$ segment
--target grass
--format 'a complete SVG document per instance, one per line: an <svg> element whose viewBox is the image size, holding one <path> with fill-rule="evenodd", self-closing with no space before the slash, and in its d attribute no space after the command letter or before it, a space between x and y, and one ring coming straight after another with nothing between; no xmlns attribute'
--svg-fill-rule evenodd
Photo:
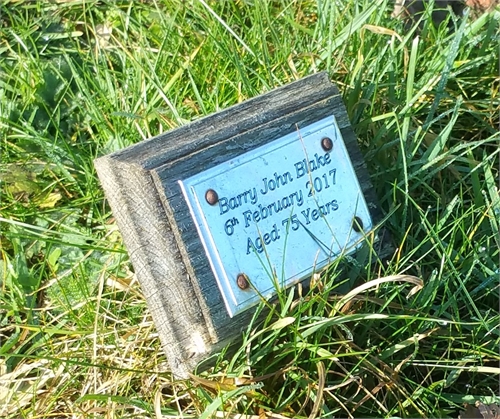
<svg viewBox="0 0 500 419"><path fill-rule="evenodd" d="M465 402L499 403L499 250L500 246L499 149L499 11L471 20L468 16L452 22L452 32L423 20L419 29L390 18L392 5L386 0L237 2L177 1L84 1L34 2L18 0L0 2L1 253L0 278L0 413L5 417L226 417L239 413L293 417L456 417ZM282 293L263 323L253 322L242 337L244 344L234 356L221 355L215 367L181 382L171 379L148 310L95 173L93 159L320 70L326 70L341 91L381 203L396 251L386 260L378 261L369 248L355 259L344 258L316 277L309 291L297 287Z"/></svg>

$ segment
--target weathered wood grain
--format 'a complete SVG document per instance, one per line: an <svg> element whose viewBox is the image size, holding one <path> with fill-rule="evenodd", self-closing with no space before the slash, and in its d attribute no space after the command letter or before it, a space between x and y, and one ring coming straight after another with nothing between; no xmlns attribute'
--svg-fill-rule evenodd
<svg viewBox="0 0 500 419"><path fill-rule="evenodd" d="M177 181L181 180L249 151L329 115L335 116L375 224L381 219L374 192L339 92L324 72L303 79L128 148L96 160L95 165L149 306L172 371L183 378L196 364L238 337L242 329L246 327L254 311L250 309L232 318L228 316L219 289Z"/></svg>

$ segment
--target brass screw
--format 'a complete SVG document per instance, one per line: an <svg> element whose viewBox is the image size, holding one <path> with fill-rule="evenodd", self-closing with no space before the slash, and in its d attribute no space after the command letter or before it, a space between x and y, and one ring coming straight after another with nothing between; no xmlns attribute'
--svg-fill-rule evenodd
<svg viewBox="0 0 500 419"><path fill-rule="evenodd" d="M357 232L361 232L363 229L363 223L361 218L357 216L356 215L353 219L352 228Z"/></svg>
<svg viewBox="0 0 500 419"><path fill-rule="evenodd" d="M205 194L205 198L208 204L213 205L217 204L218 200L219 200L218 195L216 191L212 189L208 189Z"/></svg>
<svg viewBox="0 0 500 419"><path fill-rule="evenodd" d="M237 284L240 289L244 290L248 288L250 284L249 283L247 277L244 273L240 273L237 277Z"/></svg>
<svg viewBox="0 0 500 419"><path fill-rule="evenodd" d="M333 142L329 137L325 137L321 140L321 144L322 148L326 151L328 151L332 150L333 146Z"/></svg>

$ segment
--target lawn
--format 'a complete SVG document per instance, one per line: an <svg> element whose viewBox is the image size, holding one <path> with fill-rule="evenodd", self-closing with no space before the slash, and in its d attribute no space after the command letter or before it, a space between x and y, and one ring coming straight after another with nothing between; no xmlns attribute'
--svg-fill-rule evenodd
<svg viewBox="0 0 500 419"><path fill-rule="evenodd" d="M499 11L449 18L436 28L427 13L414 24L390 17L394 5L388 0L121 1L73 0L42 1L0 0L0 135L1 139L0 196L0 416L11 418L98 418L237 417L237 413L266 417L457 417L465 403L500 403L499 354L500 197L499 192L500 116ZM383 224L390 232L394 251L382 261L368 247L355 257L344 257L316 276L309 291L297 286L283 293L273 306L260 305L266 320L253 322L243 334L241 349L230 355L220 354L213 369L193 372L189 380L172 379L151 316L93 166L92 160L319 71L326 71L340 90L385 217Z"/></svg>

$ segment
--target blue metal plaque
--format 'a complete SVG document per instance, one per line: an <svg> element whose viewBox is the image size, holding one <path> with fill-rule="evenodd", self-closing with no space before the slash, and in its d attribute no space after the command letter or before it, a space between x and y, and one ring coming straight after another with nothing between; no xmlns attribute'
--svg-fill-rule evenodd
<svg viewBox="0 0 500 419"><path fill-rule="evenodd" d="M268 298L276 294L276 287L287 287L309 276L326 265L340 255L353 252L361 243L365 234L373 228L369 211L334 116L331 116L214 167L179 182L228 311L231 317L253 306L262 298Z"/></svg>

